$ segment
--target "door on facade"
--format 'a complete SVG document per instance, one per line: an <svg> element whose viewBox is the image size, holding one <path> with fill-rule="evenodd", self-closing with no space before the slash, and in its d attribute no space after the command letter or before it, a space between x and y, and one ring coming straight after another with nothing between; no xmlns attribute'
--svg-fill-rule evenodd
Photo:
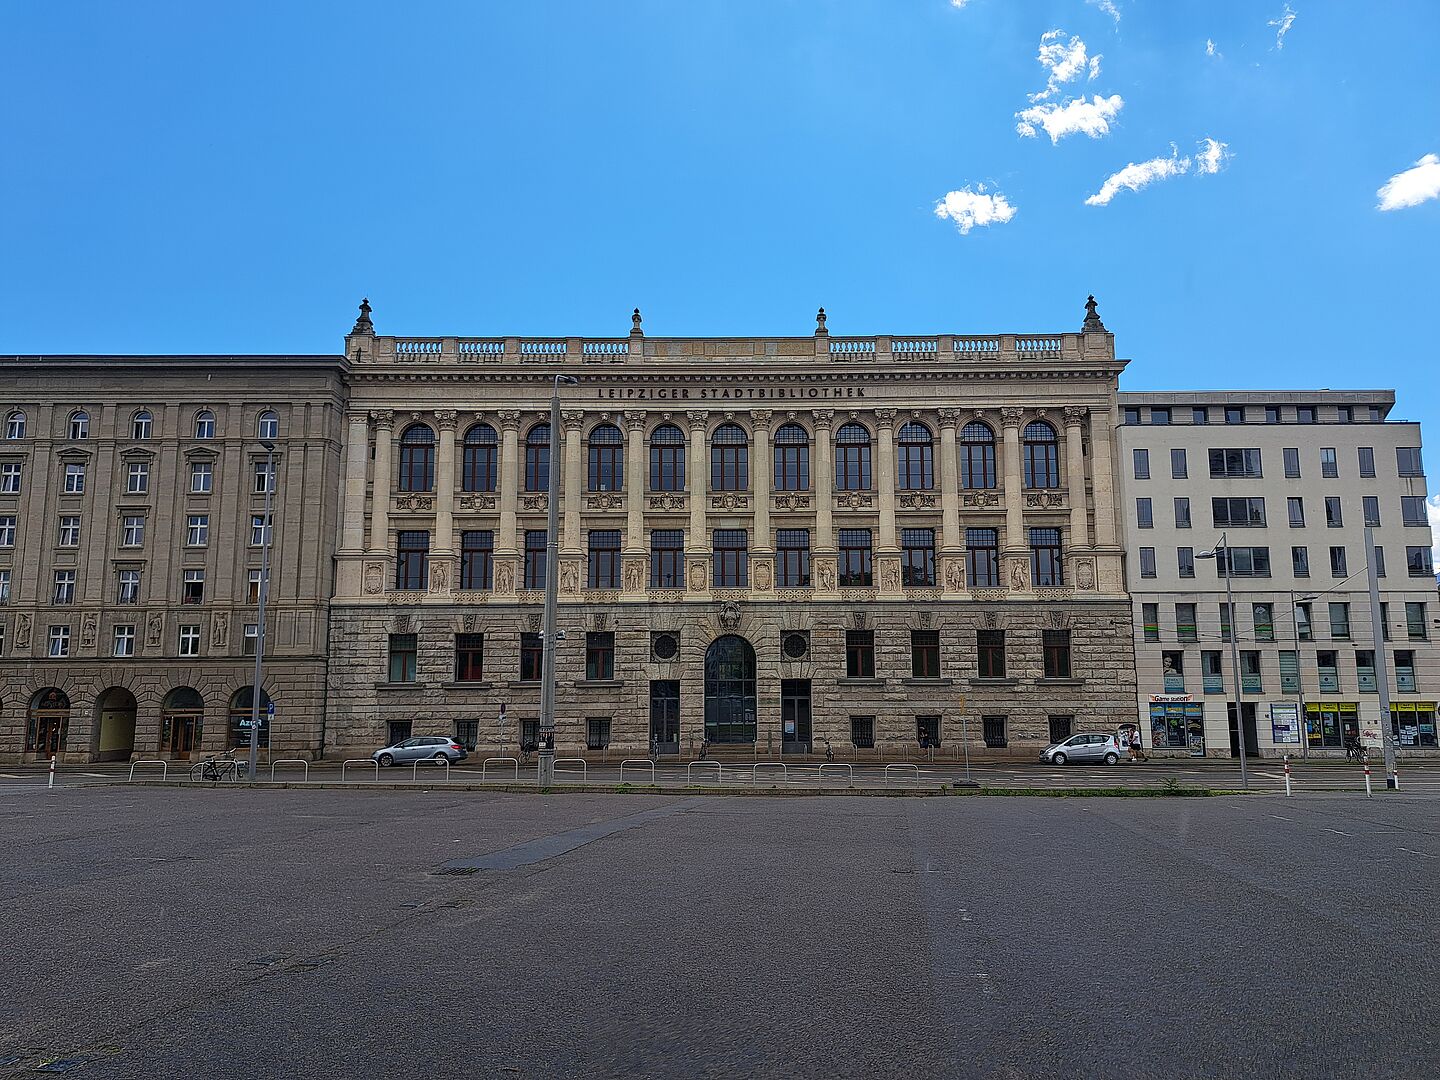
<svg viewBox="0 0 1440 1080"><path fill-rule="evenodd" d="M160 750L179 760L187 760L199 746L203 725L203 699L196 690L186 687L179 687L169 693L162 704Z"/></svg>
<svg viewBox="0 0 1440 1080"><path fill-rule="evenodd" d="M781 684L782 754L809 754L812 749L811 724L811 684L809 680L785 679Z"/></svg>
<svg viewBox="0 0 1440 1080"><path fill-rule="evenodd" d="M679 754L680 724L680 683L675 680L655 680L650 683L650 739L657 754L670 755Z"/></svg>
<svg viewBox="0 0 1440 1080"><path fill-rule="evenodd" d="M737 635L727 635L716 639L707 650L705 661L705 739L712 744L755 744L757 729L756 664L754 649L746 639Z"/></svg>
<svg viewBox="0 0 1440 1080"><path fill-rule="evenodd" d="M39 691L32 700L27 737L26 752L35 753L41 760L48 760L66 749L70 703L67 695L56 687Z"/></svg>
<svg viewBox="0 0 1440 1080"><path fill-rule="evenodd" d="M97 698L98 721L94 753L94 761L128 761L134 750L137 709L136 699L128 689L121 687L110 687Z"/></svg>
<svg viewBox="0 0 1440 1080"><path fill-rule="evenodd" d="M1241 708L1241 719L1244 729L1245 751L1248 757L1259 757L1259 752L1256 715L1256 704L1252 702L1244 702ZM1230 701L1227 705L1230 750L1232 757L1239 757L1239 744L1236 725L1234 703Z"/></svg>

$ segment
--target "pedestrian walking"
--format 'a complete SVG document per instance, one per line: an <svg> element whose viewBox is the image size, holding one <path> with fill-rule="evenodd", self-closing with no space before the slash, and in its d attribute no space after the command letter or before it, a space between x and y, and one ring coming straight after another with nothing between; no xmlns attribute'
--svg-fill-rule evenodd
<svg viewBox="0 0 1440 1080"><path fill-rule="evenodd" d="M1144 762L1146 759L1144 751L1141 732L1139 728L1135 728L1132 733L1130 744L1131 760L1138 762Z"/></svg>

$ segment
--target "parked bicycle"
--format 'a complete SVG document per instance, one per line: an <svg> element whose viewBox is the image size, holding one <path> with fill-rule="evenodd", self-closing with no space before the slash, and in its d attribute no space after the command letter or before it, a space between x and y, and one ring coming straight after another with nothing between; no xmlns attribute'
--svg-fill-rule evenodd
<svg viewBox="0 0 1440 1080"><path fill-rule="evenodd" d="M230 750L220 755L212 755L191 766L190 778L195 781L197 769L199 773L198 779L202 781L237 781L248 775L248 764L234 760L234 751Z"/></svg>
<svg viewBox="0 0 1440 1080"><path fill-rule="evenodd" d="M1346 741L1345 746L1346 759L1360 763L1364 763L1367 755L1365 746L1357 739L1351 739Z"/></svg>
<svg viewBox="0 0 1440 1080"><path fill-rule="evenodd" d="M835 755L830 740L822 736L822 740L825 744L825 756L826 760L833 760Z"/></svg>

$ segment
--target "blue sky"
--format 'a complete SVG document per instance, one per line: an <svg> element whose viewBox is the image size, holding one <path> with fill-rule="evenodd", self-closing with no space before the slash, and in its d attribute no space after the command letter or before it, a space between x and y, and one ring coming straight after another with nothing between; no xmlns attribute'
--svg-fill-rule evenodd
<svg viewBox="0 0 1440 1080"><path fill-rule="evenodd" d="M1440 213L1433 166L1398 182L1403 209L1378 210L1378 189L1440 149L1440 83L1432 63L1440 3L1394 0L1381 8L1311 0L925 0L692 0L243 4L2 0L0 17L0 352L333 351L367 293L381 333L623 334L637 304L651 334L807 334L822 303L835 334L1077 329L1089 291L1131 365L1125 388L1394 386L1402 415L1440 432L1434 306ZM1079 97L1109 130L1050 137L1032 113L1033 138L1016 132L1024 110L1063 110ZM965 233L934 210L953 191L949 206L1000 213ZM1172 173L1088 206L1131 163L1130 177Z"/></svg>

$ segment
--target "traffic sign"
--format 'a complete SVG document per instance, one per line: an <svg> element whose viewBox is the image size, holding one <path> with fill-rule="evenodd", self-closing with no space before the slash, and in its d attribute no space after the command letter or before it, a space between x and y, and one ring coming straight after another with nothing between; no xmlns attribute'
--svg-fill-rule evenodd
<svg viewBox="0 0 1440 1080"><path fill-rule="evenodd" d="M268 702L266 709L267 716L273 718L276 712L275 703L272 701Z"/></svg>

